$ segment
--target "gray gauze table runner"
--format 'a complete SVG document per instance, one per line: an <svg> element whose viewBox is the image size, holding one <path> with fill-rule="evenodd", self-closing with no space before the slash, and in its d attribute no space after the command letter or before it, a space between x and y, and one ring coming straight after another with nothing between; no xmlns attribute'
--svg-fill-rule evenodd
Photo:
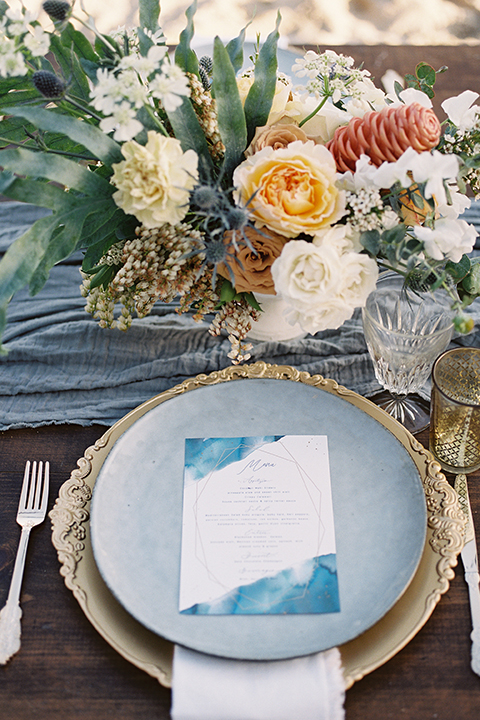
<svg viewBox="0 0 480 720"><path fill-rule="evenodd" d="M144 401L190 377L223 369L231 364L227 355L231 346L226 337L215 338L208 333L208 323L197 324L190 315L178 315L174 305L157 304L149 318L135 319L128 332L101 329L96 322L84 309L85 301L80 294L80 271L81 253L54 267L47 285L33 298L26 289L16 294L9 307L7 328L3 338L9 354L0 358L0 430L64 423L111 425ZM356 312L355 316L338 330L318 333L300 340L285 342L255 342L249 362L260 360L275 364L287 364L312 374L321 374L363 395L370 395L379 389L363 337L360 313ZM34 206L13 202L0 202L0 254L37 219L47 212ZM454 338L453 343L480 346L480 300L471 307L478 326L468 337ZM480 234L480 203L475 203L464 218L475 224Z"/></svg>

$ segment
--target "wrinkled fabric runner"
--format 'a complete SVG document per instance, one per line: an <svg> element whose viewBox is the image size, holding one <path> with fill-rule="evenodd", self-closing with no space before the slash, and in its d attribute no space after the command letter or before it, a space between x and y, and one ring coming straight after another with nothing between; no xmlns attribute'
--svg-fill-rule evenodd
<svg viewBox="0 0 480 720"><path fill-rule="evenodd" d="M78 271L82 256L78 254L54 268L46 285L38 295L30 297L26 289L16 294L9 307L4 342L9 351L7 357L0 357L0 430L64 423L111 425L144 401L190 377L223 369L231 364L227 354L231 347L226 337L215 338L208 333L208 323L196 324L190 315L177 315L174 304L158 304L150 316L141 320L137 319L126 333L115 330L103 330L84 309L85 301L80 294L81 277ZM337 331L327 331L293 342L255 342L249 363L261 360L271 363L291 365L300 370L330 378L363 395L369 395L379 389L364 340L359 311ZM46 210L15 202L0 202L0 254L38 218L46 214ZM464 216L480 230L480 203L476 203ZM480 345L480 327L474 334L454 340L455 344ZM475 321L480 325L480 303L477 299L473 306Z"/></svg>

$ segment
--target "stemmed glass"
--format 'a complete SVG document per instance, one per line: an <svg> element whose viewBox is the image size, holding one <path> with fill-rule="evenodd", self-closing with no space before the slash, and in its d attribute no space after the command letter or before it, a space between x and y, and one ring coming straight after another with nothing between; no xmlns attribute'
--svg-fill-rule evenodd
<svg viewBox="0 0 480 720"><path fill-rule="evenodd" d="M418 394L418 390L427 382L434 360L447 348L453 334L453 313L451 309L452 299L445 290L438 290L434 293L415 290L405 286L403 277L393 271L380 274L376 289L370 295L362 312L364 333L367 345L374 367L375 375L384 390L370 398L413 433L417 433L429 425L430 402Z"/></svg>

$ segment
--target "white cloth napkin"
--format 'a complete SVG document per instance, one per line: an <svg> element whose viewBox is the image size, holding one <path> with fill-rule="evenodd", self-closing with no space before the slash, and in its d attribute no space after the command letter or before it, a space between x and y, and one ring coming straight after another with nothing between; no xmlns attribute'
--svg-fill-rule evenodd
<svg viewBox="0 0 480 720"><path fill-rule="evenodd" d="M240 661L220 658L196 652L180 646L175 646L173 663L171 720L340 720L344 718L345 683L342 671L340 651L336 648L315 654L289 660L263 662L257 661Z"/></svg>

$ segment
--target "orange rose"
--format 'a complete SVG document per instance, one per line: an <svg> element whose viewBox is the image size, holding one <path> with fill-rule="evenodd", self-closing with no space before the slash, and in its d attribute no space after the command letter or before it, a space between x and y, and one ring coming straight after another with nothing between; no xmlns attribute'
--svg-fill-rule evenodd
<svg viewBox="0 0 480 720"><path fill-rule="evenodd" d="M245 152L245 156L249 156L261 150L265 147L269 146L277 149L287 147L287 145L297 140L304 142L308 141L308 137L302 129L293 123L285 124L280 123L272 126L269 125L257 128L255 135L251 143Z"/></svg>
<svg viewBox="0 0 480 720"><path fill-rule="evenodd" d="M219 265L217 269L218 273L231 281L231 272L233 275L236 292L255 292L272 295L276 294L270 268L273 263L280 255L288 239L266 228L256 229L248 226L245 230L245 234L253 247L254 251L240 240L241 245L238 252L229 251L226 262ZM227 231L223 237L226 244L232 243L232 231ZM238 233L236 238L239 243Z"/></svg>

